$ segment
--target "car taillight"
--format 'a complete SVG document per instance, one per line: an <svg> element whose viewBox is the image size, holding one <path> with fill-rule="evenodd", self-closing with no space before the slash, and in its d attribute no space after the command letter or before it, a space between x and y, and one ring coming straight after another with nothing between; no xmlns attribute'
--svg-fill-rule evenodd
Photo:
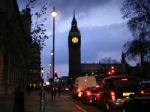
<svg viewBox="0 0 150 112"><path fill-rule="evenodd" d="M110 96L113 101L115 100L116 96L116 95L115 91L110 91Z"/></svg>
<svg viewBox="0 0 150 112"><path fill-rule="evenodd" d="M124 81L128 81L128 78L123 78L120 80Z"/></svg>
<svg viewBox="0 0 150 112"><path fill-rule="evenodd" d="M144 91L142 90L139 92L142 94L144 94Z"/></svg>
<svg viewBox="0 0 150 112"><path fill-rule="evenodd" d="M96 95L96 99L100 99L101 95L102 94L98 93Z"/></svg>
<svg viewBox="0 0 150 112"><path fill-rule="evenodd" d="M77 89L78 94L81 90L79 89Z"/></svg>
<svg viewBox="0 0 150 112"><path fill-rule="evenodd" d="M86 95L89 96L93 95L92 94L90 91L86 91Z"/></svg>
<svg viewBox="0 0 150 112"><path fill-rule="evenodd" d="M65 87L65 90L69 90L69 88L67 87Z"/></svg>
<svg viewBox="0 0 150 112"><path fill-rule="evenodd" d="M140 93L143 97L144 96L146 95L146 92L143 90L141 90Z"/></svg>
<svg viewBox="0 0 150 112"><path fill-rule="evenodd" d="M99 88L101 86L97 85L96 84L96 88Z"/></svg>

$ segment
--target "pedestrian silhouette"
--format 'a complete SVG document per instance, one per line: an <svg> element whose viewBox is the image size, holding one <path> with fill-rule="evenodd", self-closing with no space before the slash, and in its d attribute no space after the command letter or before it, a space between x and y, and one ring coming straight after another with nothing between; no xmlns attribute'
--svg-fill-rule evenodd
<svg viewBox="0 0 150 112"><path fill-rule="evenodd" d="M53 83L50 88L51 96L52 101L54 99L54 95L53 88L54 90Z"/></svg>
<svg viewBox="0 0 150 112"><path fill-rule="evenodd" d="M56 94L57 90L56 91L56 87L55 85L53 90L54 94L54 100L56 98Z"/></svg>
<svg viewBox="0 0 150 112"><path fill-rule="evenodd" d="M60 97L61 93L61 85L59 85L58 88L58 94Z"/></svg>

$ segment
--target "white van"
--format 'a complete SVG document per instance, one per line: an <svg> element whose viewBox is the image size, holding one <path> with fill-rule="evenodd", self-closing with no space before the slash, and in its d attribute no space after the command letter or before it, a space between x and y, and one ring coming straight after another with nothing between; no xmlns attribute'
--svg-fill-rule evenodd
<svg viewBox="0 0 150 112"><path fill-rule="evenodd" d="M88 87L91 87L96 86L97 82L96 84L96 80L95 76L79 76L81 77L77 77L75 80L75 85L74 86L75 88L73 92L73 97L78 98L80 98L82 94L82 91Z"/></svg>

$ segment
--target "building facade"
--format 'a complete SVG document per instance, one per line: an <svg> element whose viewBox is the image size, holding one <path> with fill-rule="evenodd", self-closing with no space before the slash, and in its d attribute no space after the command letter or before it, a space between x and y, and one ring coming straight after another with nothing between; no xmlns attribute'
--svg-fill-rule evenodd
<svg viewBox="0 0 150 112"><path fill-rule="evenodd" d="M29 24L31 20L31 18L26 19L28 20L23 21L23 19L21 15L20 14L18 6L16 0L1 0L0 9L0 16L1 14L0 23L0 94L7 94L13 92L15 87L20 87L24 88L25 82L27 81L29 73L30 64L30 60L31 52L30 53L31 44L32 40L29 32L31 25L26 23L24 24L25 21L29 21Z"/></svg>

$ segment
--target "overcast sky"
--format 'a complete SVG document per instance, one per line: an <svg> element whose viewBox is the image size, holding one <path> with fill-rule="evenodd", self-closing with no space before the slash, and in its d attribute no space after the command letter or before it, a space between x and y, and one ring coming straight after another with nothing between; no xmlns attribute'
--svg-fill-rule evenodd
<svg viewBox="0 0 150 112"><path fill-rule="evenodd" d="M59 75L68 75L68 37L69 31L71 27L71 23L73 16L73 12L75 9L75 14L78 25L81 35L81 60L83 64L83 62L92 63L98 63L101 59L106 57L110 57L119 61L120 61L123 48L123 44L128 40L130 40L134 37L132 37L130 32L127 27L126 22L126 20L123 20L122 17L120 10L122 4L122 0L36 0L38 1L35 5L36 7L32 9L32 13L33 13L39 10L43 5L47 3L47 14L42 18L46 17L48 20L44 23L47 30L46 34L50 37L47 41L46 39L45 45L41 53L42 62L42 66L46 67L51 62L50 59L50 52L52 49L52 16L51 18L50 13L52 10L53 6L55 6L58 13L58 15L56 18L56 36L55 43L56 55L55 59L56 63L55 65ZM18 0L20 7L24 6L23 0ZM24 0L24 2L26 1L28 0Z"/></svg>

